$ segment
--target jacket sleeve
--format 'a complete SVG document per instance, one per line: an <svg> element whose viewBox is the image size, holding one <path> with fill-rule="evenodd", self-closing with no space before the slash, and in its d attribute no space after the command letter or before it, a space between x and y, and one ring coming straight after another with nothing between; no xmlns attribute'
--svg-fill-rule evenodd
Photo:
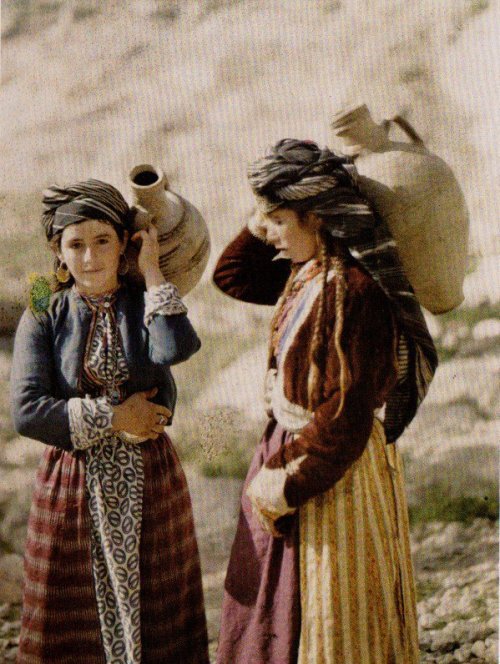
<svg viewBox="0 0 500 664"><path fill-rule="evenodd" d="M184 361L200 349L201 343L199 338L187 316L187 309L181 299L177 289L173 284L168 282L159 286L149 289L145 294L145 309L144 322L149 332L149 355L152 363L171 366Z"/></svg>
<svg viewBox="0 0 500 664"><path fill-rule="evenodd" d="M269 459L248 495L257 495L261 505L265 506L269 496L279 496L278 502L273 497L267 505L268 511L276 517L282 516L311 498L331 488L363 453L371 433L375 409L382 406L396 379L395 341L395 326L389 300L375 282L369 282L365 288L355 293L346 305L342 346L345 350L351 378L340 415L335 417L340 401L339 364L332 333L329 343L326 369L324 401L316 409L311 420L294 438Z"/></svg>
<svg viewBox="0 0 500 664"><path fill-rule="evenodd" d="M248 228L244 228L226 248L218 260L213 277L214 284L226 294L236 299L246 302L267 305L274 305L283 290L290 273L290 262L286 260L272 260L278 253L276 249L253 235Z"/></svg>
<svg viewBox="0 0 500 664"><path fill-rule="evenodd" d="M11 378L11 410L16 431L22 435L68 450L72 449L67 400L55 397L56 389L54 375L54 365L50 331L42 317L36 319L30 310L26 310L20 321L15 338Z"/></svg>

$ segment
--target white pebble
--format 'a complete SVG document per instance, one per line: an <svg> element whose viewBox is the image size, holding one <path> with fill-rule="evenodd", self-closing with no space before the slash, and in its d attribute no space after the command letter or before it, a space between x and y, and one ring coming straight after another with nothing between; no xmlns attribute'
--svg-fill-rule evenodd
<svg viewBox="0 0 500 664"><path fill-rule="evenodd" d="M439 664L454 664L456 660L455 661L455 657L451 654L449 653L440 658L439 660Z"/></svg>
<svg viewBox="0 0 500 664"><path fill-rule="evenodd" d="M432 640L431 647L431 651L435 652L437 651L445 653L455 649L457 644L457 641L454 635L450 634L447 630L439 630L434 633Z"/></svg>
<svg viewBox="0 0 500 664"><path fill-rule="evenodd" d="M469 661L470 656L472 648L471 644L464 644L453 653L456 660L461 664Z"/></svg>
<svg viewBox="0 0 500 664"><path fill-rule="evenodd" d="M436 624L442 620L435 615L431 613L424 613L419 618L419 624L421 628L426 629L435 629Z"/></svg>
<svg viewBox="0 0 500 664"><path fill-rule="evenodd" d="M494 643L491 647L487 649L486 657L487 661L491 662L494 664L498 662L498 642Z"/></svg>
<svg viewBox="0 0 500 664"><path fill-rule="evenodd" d="M498 616L494 616L488 621L487 626L488 628L498 633L499 629L499 621Z"/></svg>
<svg viewBox="0 0 500 664"><path fill-rule="evenodd" d="M471 650L471 654L472 654L478 658L484 658L486 650L485 646L484 641L476 641L473 645Z"/></svg>

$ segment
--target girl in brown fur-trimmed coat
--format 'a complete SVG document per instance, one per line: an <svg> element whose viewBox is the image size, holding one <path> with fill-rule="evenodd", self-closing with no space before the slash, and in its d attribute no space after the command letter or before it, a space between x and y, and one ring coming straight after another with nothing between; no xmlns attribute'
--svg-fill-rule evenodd
<svg viewBox="0 0 500 664"><path fill-rule="evenodd" d="M395 440L414 415L436 368L435 352L418 305L402 271L392 238L359 194L349 164L326 149L321 150L313 143L284 139L251 168L249 176L261 213L225 249L216 267L214 281L226 294L246 302L276 305L271 332L266 398L270 420L254 457L244 487L241 512L226 579L217 663L414 664L419 660L415 597L402 467Z"/></svg>

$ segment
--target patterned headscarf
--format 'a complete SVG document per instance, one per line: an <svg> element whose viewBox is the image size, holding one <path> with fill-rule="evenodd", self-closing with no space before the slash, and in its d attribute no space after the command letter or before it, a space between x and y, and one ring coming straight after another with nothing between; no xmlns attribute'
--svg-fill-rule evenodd
<svg viewBox="0 0 500 664"><path fill-rule="evenodd" d="M131 212L127 203L119 191L110 184L94 179L90 179L64 187L55 185L48 188L44 193L43 202L44 210L42 216L42 223L48 240L68 226L88 219L103 220L120 227L129 228L131 221Z"/></svg>
<svg viewBox="0 0 500 664"><path fill-rule="evenodd" d="M313 212L322 220L324 228L335 238L341 239L347 246L351 254L379 284L391 301L399 325L398 356L398 380L387 399L384 426L388 442L395 441L411 421L427 392L438 363L436 351L414 292L404 272L395 242L386 225L363 198L355 181L356 171L349 159L336 155L327 148L320 149L314 142L283 139L274 146L270 153L250 166L248 176L260 210L266 214L280 207L290 208L299 213Z"/></svg>

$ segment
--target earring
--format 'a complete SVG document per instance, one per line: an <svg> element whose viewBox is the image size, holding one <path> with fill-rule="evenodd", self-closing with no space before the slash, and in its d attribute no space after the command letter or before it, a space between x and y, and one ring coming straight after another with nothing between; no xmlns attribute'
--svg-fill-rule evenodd
<svg viewBox="0 0 500 664"><path fill-rule="evenodd" d="M57 281L60 283L66 283L70 280L71 276L70 272L64 262L61 262L57 268L55 273L56 275Z"/></svg>
<svg viewBox="0 0 500 664"><path fill-rule="evenodd" d="M118 275L123 276L128 273L129 269L129 263L127 258L125 254L123 253L121 254L120 255L120 260L118 268Z"/></svg>

